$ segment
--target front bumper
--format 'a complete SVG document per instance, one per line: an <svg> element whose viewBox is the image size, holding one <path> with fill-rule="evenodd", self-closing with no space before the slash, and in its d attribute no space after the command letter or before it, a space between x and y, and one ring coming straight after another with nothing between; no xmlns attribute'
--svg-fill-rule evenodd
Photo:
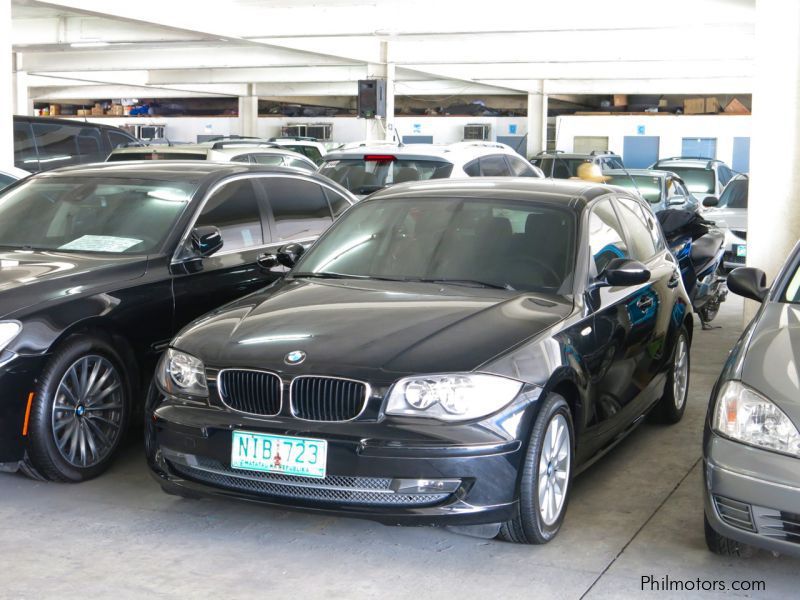
<svg viewBox="0 0 800 600"><path fill-rule="evenodd" d="M24 456L25 448L25 438L23 431L29 394L34 391L37 380L47 358L46 356L21 356L3 350L0 354L0 471L14 471Z"/></svg>
<svg viewBox="0 0 800 600"><path fill-rule="evenodd" d="M788 555L800 557L800 459L754 448L711 433L707 438L704 458L705 512L711 526L720 534L743 543Z"/></svg>
<svg viewBox="0 0 800 600"><path fill-rule="evenodd" d="M168 400L147 414L147 455L153 474L167 492L225 496L303 510L363 518L394 525L441 525L464 526L505 522L515 510L518 473L524 457L525 446L517 437L518 431L505 432L497 420L466 425L436 424L418 425L408 419L397 421L307 422L283 416L258 418L213 407L188 406ZM327 476L322 480L234 469L230 467L232 430L237 430L324 439L328 441ZM525 405L518 407L519 418L504 413L503 421L519 428L527 422Z"/></svg>

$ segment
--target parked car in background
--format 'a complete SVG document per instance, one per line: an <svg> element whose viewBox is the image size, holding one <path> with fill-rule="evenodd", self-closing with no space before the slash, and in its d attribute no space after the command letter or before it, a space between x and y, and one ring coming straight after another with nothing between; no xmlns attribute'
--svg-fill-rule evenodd
<svg viewBox="0 0 800 600"><path fill-rule="evenodd" d="M76 120L33 117L15 115L13 119L14 135L14 163L16 167L29 172L39 172L66 166L104 161L114 148L131 144L136 145L140 144L139 140L119 128Z"/></svg>
<svg viewBox="0 0 800 600"><path fill-rule="evenodd" d="M314 138L306 137L273 137L268 140L276 144L304 155L311 159L315 164L320 165L327 153L325 145Z"/></svg>
<svg viewBox="0 0 800 600"><path fill-rule="evenodd" d="M730 291L761 303L761 307L734 347L712 392L704 434L704 466L705 530L707 545L713 552L728 556L750 556L756 547L800 558L800 387L800 326L800 244L793 251L770 289L763 271L747 267L736 268L727 276Z"/></svg>
<svg viewBox="0 0 800 600"><path fill-rule="evenodd" d="M749 189L749 175L739 174L730 181L719 198L710 198L704 202L705 208L704 217L714 222L725 234L725 254L723 260L724 268L731 269L745 265L747 252L746 240L747 236L747 212Z"/></svg>
<svg viewBox="0 0 800 600"><path fill-rule="evenodd" d="M92 478L107 468L132 417L141 412L141 399L159 354L180 327L212 309L275 281L283 273L258 261L266 253L286 243L310 244L354 201L349 192L321 176L278 167L175 161L150 163L109 163L62 169L31 177L0 194L0 382L3 392L0 408L0 470L21 470L34 477L73 483Z"/></svg>
<svg viewBox="0 0 800 600"><path fill-rule="evenodd" d="M244 139L240 140L215 141L194 144L166 145L161 144L135 147L116 148L108 157L109 162L140 160L205 160L221 162L233 162L298 168L308 172L315 172L318 166L306 156L269 142L254 141Z"/></svg>
<svg viewBox="0 0 800 600"><path fill-rule="evenodd" d="M404 182L439 179L479 177L528 177L539 178L543 176L540 170L532 166L506 144L476 141L455 143L447 145L421 144L412 144L390 147L383 145L329 151L318 172L344 186L359 197L364 197L384 187Z"/></svg>
<svg viewBox="0 0 800 600"><path fill-rule="evenodd" d="M673 172L682 178L688 189L701 203L709 196L719 197L726 186L736 173L722 161L715 159L692 157L671 157L657 160L650 168L657 170L663 170Z"/></svg>
<svg viewBox="0 0 800 600"><path fill-rule="evenodd" d="M166 492L190 496L208 493L377 520L389 524L482 525L480 533L522 543L544 543L554 538L563 522L573 475L614 446L647 412L666 424L680 421L686 406L693 315L683 286L673 284L676 268L648 206L628 192L582 182L491 178L399 184L379 191L347 211L307 252L293 244L282 247L268 262L294 267L282 281L218 310L187 326L170 344L161 361L146 405L146 445L149 464Z"/></svg>
<svg viewBox="0 0 800 600"><path fill-rule="evenodd" d="M648 203L654 213L668 208L695 211L699 209L699 202L686 187L682 179L677 175L671 172L645 169L611 169L603 172L604 179L608 184L620 186L639 193Z"/></svg>
<svg viewBox="0 0 800 600"><path fill-rule="evenodd" d="M586 163L598 165L602 171L614 169L623 169L624 165L621 156L609 151L593 151L589 153L566 153L559 151L542 151L529 161L535 166L541 169L546 178L566 179L579 177L579 168Z"/></svg>
<svg viewBox="0 0 800 600"><path fill-rule="evenodd" d="M22 179L30 175L30 172L14 167L7 167L0 170L0 190L20 179Z"/></svg>

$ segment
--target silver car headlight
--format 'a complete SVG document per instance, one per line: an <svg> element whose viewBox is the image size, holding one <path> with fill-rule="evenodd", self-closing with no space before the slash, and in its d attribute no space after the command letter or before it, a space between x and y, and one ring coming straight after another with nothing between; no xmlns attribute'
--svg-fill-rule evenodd
<svg viewBox="0 0 800 600"><path fill-rule="evenodd" d="M157 381L160 387L169 394L186 397L207 398L208 394L204 364L200 359L169 347L162 357L156 372Z"/></svg>
<svg viewBox="0 0 800 600"><path fill-rule="evenodd" d="M4 350L7 345L13 341L20 332L23 326L17 321L0 321L0 350Z"/></svg>
<svg viewBox="0 0 800 600"><path fill-rule="evenodd" d="M523 384L518 381L494 375L469 373L458 373L454 374L438 374L404 378L395 383L389 396L386 409L386 414L431 418L446 421L461 421L477 419L495 412L508 405L519 393Z"/></svg>
<svg viewBox="0 0 800 600"><path fill-rule="evenodd" d="M764 396L739 381L727 381L720 389L712 423L713 429L726 437L761 448L800 457L800 434L797 428L782 410Z"/></svg>

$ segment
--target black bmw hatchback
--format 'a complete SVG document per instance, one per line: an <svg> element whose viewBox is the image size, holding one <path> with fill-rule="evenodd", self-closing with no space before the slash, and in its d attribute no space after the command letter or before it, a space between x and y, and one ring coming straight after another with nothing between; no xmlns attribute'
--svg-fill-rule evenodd
<svg viewBox="0 0 800 600"><path fill-rule="evenodd" d="M287 169L227 164L167 162L121 163L69 168L36 175L3 191L0 202L0 470L21 470L34 477L77 482L99 474L108 466L136 409L141 414L143 399L159 354L182 326L210 310L279 279L281 271L258 263L261 256L289 241L310 244L353 200L347 191L323 177Z"/></svg>
<svg viewBox="0 0 800 600"><path fill-rule="evenodd" d="M676 423L683 415L687 395L692 316L678 270L650 210L624 190L584 182L486 179L479 182L442 181L395 185L353 206L305 255L297 245L287 245L267 261L294 267L284 279L191 323L173 341L158 366L146 409L148 460L164 491L188 496L209 493L368 518L390 524L480 525L482 534L499 534L515 542L544 543L556 536L564 517L572 476L609 449L649 413L663 422Z"/></svg>

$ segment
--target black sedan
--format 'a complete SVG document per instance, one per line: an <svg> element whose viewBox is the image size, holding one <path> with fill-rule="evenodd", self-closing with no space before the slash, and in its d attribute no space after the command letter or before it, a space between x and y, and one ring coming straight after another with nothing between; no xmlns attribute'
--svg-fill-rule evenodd
<svg viewBox="0 0 800 600"><path fill-rule="evenodd" d="M400 184L377 193L350 209L306 254L298 245L287 245L266 261L295 267L283 280L189 324L172 342L159 365L146 407L147 451L150 465L165 491L185 495L213 493L300 508L369 518L390 524L470 525L517 542L542 543L554 538L564 518L571 476L612 447L650 412L663 422L676 423L685 411L693 319L678 269L646 204L621 189L582 182L486 179L479 182L443 181Z"/></svg>
<svg viewBox="0 0 800 600"><path fill-rule="evenodd" d="M266 285L283 275L270 266L257 264L265 252L289 241L310 244L353 200L347 191L323 177L291 169L167 161L74 167L37 175L8 187L0 196L0 428L0 471L21 470L34 477L64 481L82 481L106 469L136 408L141 415L143 397L159 355L181 326L214 308Z"/></svg>

